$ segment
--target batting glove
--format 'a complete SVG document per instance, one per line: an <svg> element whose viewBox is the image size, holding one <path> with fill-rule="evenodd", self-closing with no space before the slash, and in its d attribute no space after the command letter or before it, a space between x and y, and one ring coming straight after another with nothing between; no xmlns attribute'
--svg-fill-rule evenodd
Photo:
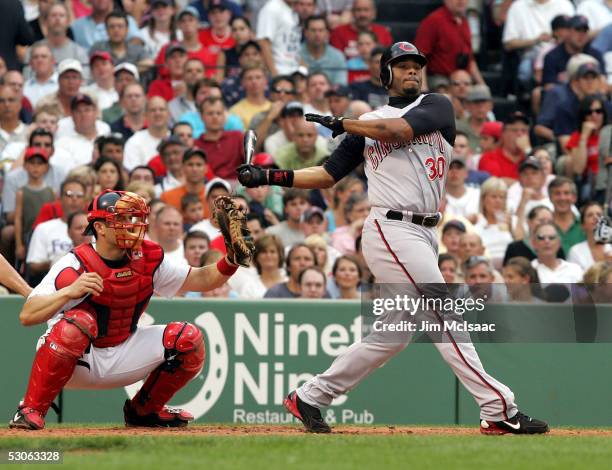
<svg viewBox="0 0 612 470"><path fill-rule="evenodd" d="M323 126L333 131L332 136L334 138L344 133L345 131L343 121L345 117L341 117L325 116L316 114L312 114L308 113L310 114L305 114L306 121L318 123Z"/></svg>

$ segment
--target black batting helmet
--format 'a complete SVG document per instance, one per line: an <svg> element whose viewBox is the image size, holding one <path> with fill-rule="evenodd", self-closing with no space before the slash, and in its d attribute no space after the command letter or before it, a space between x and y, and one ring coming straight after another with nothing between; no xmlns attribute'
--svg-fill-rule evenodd
<svg viewBox="0 0 612 470"><path fill-rule="evenodd" d="M390 86L392 81L392 72L391 65L392 63L401 59L411 59L416 61L422 66L427 65L427 60L425 56L419 52L417 48L412 43L406 42L397 42L385 50L380 59L380 76L382 84L387 90Z"/></svg>

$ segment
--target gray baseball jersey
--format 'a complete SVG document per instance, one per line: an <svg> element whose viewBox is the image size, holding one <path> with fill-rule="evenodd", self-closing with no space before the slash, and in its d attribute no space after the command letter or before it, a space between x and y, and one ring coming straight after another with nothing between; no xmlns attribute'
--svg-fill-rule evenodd
<svg viewBox="0 0 612 470"><path fill-rule="evenodd" d="M352 135L347 136L325 165L326 170L338 181L365 160L365 170L368 181L368 194L371 205L375 207L424 213L433 213L438 211L444 190L448 167L450 163L455 136L455 124L453 106L445 96L437 94L424 94L413 100L397 97L390 98L389 104L369 113L362 115L361 120L393 118L404 118L414 130L414 138L410 141L392 144Z"/></svg>

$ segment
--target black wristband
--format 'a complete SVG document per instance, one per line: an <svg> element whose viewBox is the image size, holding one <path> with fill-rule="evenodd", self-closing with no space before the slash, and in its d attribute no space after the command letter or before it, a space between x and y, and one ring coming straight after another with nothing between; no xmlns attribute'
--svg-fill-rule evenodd
<svg viewBox="0 0 612 470"><path fill-rule="evenodd" d="M294 174L293 170L273 170L268 170L268 184L272 185L288 187L293 187Z"/></svg>

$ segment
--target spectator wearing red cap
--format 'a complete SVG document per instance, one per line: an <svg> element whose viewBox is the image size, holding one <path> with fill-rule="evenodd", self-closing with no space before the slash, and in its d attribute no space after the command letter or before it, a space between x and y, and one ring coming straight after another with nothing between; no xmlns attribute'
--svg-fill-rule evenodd
<svg viewBox="0 0 612 470"><path fill-rule="evenodd" d="M462 0L444 0L444 4L429 15L421 22L416 33L415 44L419 51L427 57L428 63L426 69L429 76L440 76L449 77L452 72L457 69L466 69L476 83L485 84L473 54L471 42L471 34L466 14L467 2Z"/></svg>
<svg viewBox="0 0 612 470"><path fill-rule="evenodd" d="M374 23L377 14L374 0L354 0L352 8L352 14L353 18L351 23L338 26L332 30L330 38L331 45L342 52L348 60L359 55L357 46L358 34L363 31L371 31L375 33L381 46L387 47L391 45L393 40L389 31L385 26Z"/></svg>
<svg viewBox="0 0 612 470"><path fill-rule="evenodd" d="M49 169L49 155L46 149L39 147L28 147L25 152L24 157L24 169L27 174L28 180L26 184L17 190L16 196L15 217L15 226L16 260L24 260L26 255L26 248L33 230L33 224L43 204L55 200L55 195L53 191L45 182L45 176Z"/></svg>
<svg viewBox="0 0 612 470"><path fill-rule="evenodd" d="M466 134L473 150L478 153L482 151L480 147L480 133L483 125L489 118L489 114L493 108L492 96L488 86L484 85L474 85L469 90L466 96L464 105L469 114L467 118L457 120L456 129Z"/></svg>
<svg viewBox="0 0 612 470"><path fill-rule="evenodd" d="M208 162L213 173L217 176L225 179L236 180L236 168L244 162L243 135L241 131L225 131L224 128L226 117L226 110L222 98L210 97L204 100L201 106L202 116L205 126L206 131L195 141L195 145L205 151L208 156Z"/></svg>
<svg viewBox="0 0 612 470"><path fill-rule="evenodd" d="M98 108L102 111L112 106L120 97L114 87L114 68L111 56L108 52L102 51L97 51L92 54L90 58L90 68L92 77L94 81L91 85L84 87L81 91L88 94L94 98L98 104Z"/></svg>
<svg viewBox="0 0 612 470"><path fill-rule="evenodd" d="M480 130L479 146L482 153L484 153L495 149L498 145L502 135L503 123L496 121L491 121L483 123Z"/></svg>
<svg viewBox="0 0 612 470"><path fill-rule="evenodd" d="M529 119L522 113L517 111L511 114L504 122L500 145L494 150L484 153L481 158L479 164L479 170L488 172L493 176L501 178L509 185L513 184L518 178L519 174L519 164L531 150L531 146L529 138Z"/></svg>

